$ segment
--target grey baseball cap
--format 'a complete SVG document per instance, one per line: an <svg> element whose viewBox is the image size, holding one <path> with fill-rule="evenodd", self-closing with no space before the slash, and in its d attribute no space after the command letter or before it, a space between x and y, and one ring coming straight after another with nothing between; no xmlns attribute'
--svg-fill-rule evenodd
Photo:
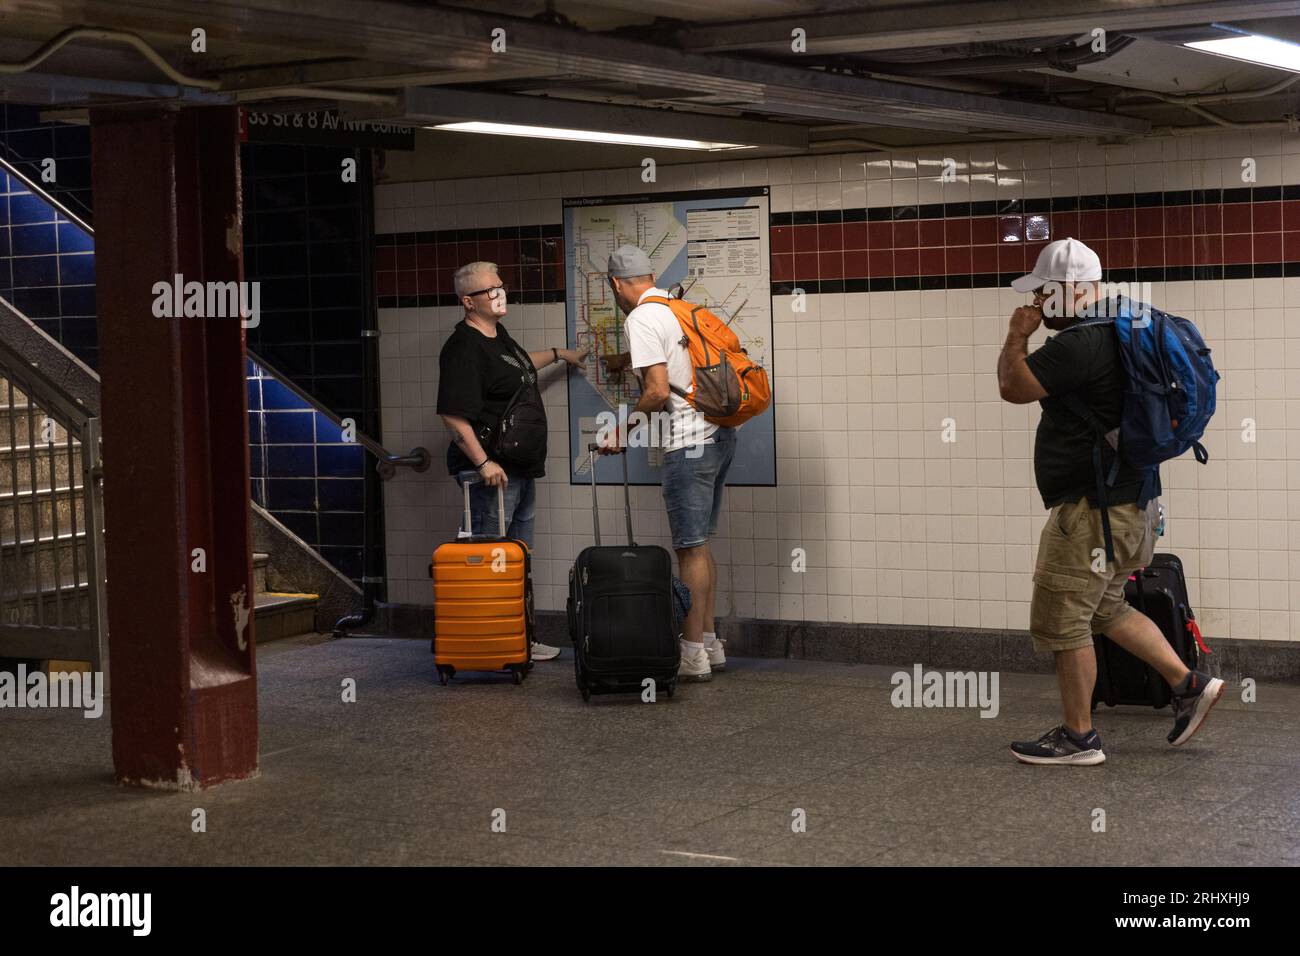
<svg viewBox="0 0 1300 956"><path fill-rule="evenodd" d="M646 253L634 245L623 245L614 251L609 257L607 267L607 275L612 278L623 278L636 277L653 274L654 270Z"/></svg>

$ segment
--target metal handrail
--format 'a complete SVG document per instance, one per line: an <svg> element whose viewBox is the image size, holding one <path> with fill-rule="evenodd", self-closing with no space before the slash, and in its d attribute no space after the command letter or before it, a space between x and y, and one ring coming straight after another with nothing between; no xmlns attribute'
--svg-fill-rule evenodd
<svg viewBox="0 0 1300 956"><path fill-rule="evenodd" d="M23 183L29 190L55 209L62 215L89 235L94 235L93 227L71 210L62 202L39 185L30 177L2 156L0 156L0 164L9 174Z"/></svg>
<svg viewBox="0 0 1300 956"><path fill-rule="evenodd" d="M397 466L407 466L417 473L421 473L428 469L431 463L431 455L425 447L417 446L405 455L399 455L389 451L377 441L353 427L357 443L366 448L377 459L376 470L384 480L392 479ZM246 350L249 358L257 365L270 373L280 383L339 427L344 428L343 419L282 372L266 361L250 348Z"/></svg>

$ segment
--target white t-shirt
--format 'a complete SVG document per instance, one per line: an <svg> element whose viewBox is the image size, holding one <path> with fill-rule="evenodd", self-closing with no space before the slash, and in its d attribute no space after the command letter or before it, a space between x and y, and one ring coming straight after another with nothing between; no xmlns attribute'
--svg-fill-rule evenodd
<svg viewBox="0 0 1300 956"><path fill-rule="evenodd" d="M693 387L693 372L688 349L681 345L683 334L679 321L668 306L657 303L642 303L648 297L670 297L667 291L652 287L640 297L637 305L627 317L625 328L633 368L642 376L645 368L661 363L666 364L669 384L688 393ZM708 422L685 398L673 391L669 397L666 409L670 414L669 427L661 432L659 438L665 452L671 452L691 445L709 443L718 426Z"/></svg>

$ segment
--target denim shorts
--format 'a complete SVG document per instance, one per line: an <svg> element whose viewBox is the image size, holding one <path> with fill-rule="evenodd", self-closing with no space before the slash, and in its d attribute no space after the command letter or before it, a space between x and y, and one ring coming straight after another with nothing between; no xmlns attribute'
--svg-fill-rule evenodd
<svg viewBox="0 0 1300 956"><path fill-rule="evenodd" d="M666 453L664 457L662 490L670 526L673 549L684 549L703 545L718 529L726 476L735 454L737 431L733 428L720 428L714 433L712 442L699 446L693 446Z"/></svg>

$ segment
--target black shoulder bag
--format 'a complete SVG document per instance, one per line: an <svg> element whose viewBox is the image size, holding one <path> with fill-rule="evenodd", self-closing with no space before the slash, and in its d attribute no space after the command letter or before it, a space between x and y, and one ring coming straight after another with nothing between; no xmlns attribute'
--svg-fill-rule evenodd
<svg viewBox="0 0 1300 956"><path fill-rule="evenodd" d="M519 364L523 380L512 396L498 421L480 426L476 436L490 458L500 463L524 467L533 467L545 461L547 450L547 417L537 384L537 377L526 354L522 354L515 342L507 337L508 350Z"/></svg>

